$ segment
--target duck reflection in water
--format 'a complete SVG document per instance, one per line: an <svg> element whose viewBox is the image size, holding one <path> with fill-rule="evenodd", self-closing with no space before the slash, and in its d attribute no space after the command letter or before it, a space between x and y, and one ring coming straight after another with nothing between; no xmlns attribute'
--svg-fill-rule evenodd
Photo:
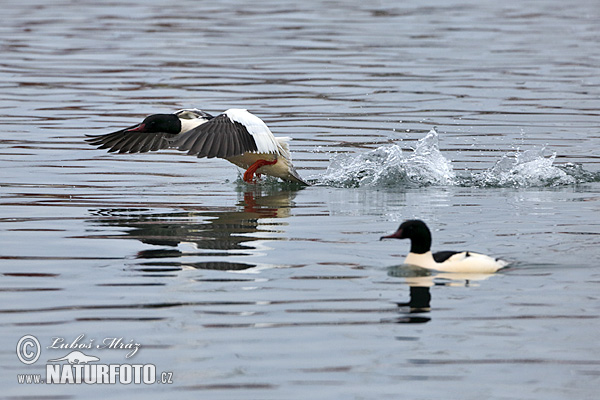
<svg viewBox="0 0 600 400"><path fill-rule="evenodd" d="M433 271L414 266L403 264L404 265L395 266L388 268L388 275L394 277L402 278L410 289L408 302L396 303L403 310L407 310L407 314L416 314L429 313L431 310L431 288L435 286L457 286L461 287L476 286L478 281L484 281L495 274L469 273L449 273ZM397 323L419 323L428 322L430 318L421 316L417 317L411 315L397 318Z"/></svg>
<svg viewBox="0 0 600 400"><path fill-rule="evenodd" d="M117 234L88 237L136 239L143 243L156 246L156 249L143 250L137 253L136 258L141 259L156 260L145 264L149 265L181 268L185 266L203 269L240 270L256 267L256 264L226 261L222 259L234 256L248 256L255 253L259 245L257 241L278 240L274 233L280 232L285 222L277 222L272 220L288 218L297 190L254 188L239 192L237 205L230 207L184 207L180 210L160 212L151 208L110 208L89 210L95 217L91 224L125 228ZM189 258L190 256L212 258L219 258L219 261L184 262L183 260L159 262L155 259Z"/></svg>

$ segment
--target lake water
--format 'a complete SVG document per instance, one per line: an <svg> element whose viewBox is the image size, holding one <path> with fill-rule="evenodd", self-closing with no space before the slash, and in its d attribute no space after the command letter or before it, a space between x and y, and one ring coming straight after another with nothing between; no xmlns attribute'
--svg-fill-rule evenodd
<svg viewBox="0 0 600 400"><path fill-rule="evenodd" d="M596 0L498 1L216 1L10 1L3 2L3 22L0 28L0 263L2 302L0 361L3 396L13 399L136 398L229 399L597 399L600 382L600 72L600 6ZM172 151L138 155L107 154L84 143L84 135L107 133L139 122L145 115L195 107L216 114L229 108L246 108L263 119L276 135L294 137L291 146L297 171L315 185L302 189L269 180L251 186L240 181L238 169L225 161L198 159ZM434 249L476 250L513 261L511 267L494 275L428 274L400 266L410 246L406 241L378 241L407 218L423 218L433 230ZM63 341L106 364L152 364L168 384L18 384L18 374L46 374L47 362L74 351ZM26 334L38 338L40 357L34 364L21 363L14 350ZM141 345L133 356L119 345Z"/></svg>

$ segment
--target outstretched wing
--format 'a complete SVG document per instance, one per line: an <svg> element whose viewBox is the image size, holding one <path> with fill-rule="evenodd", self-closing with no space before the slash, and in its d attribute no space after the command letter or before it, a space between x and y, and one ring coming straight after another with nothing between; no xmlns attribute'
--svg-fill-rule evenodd
<svg viewBox="0 0 600 400"><path fill-rule="evenodd" d="M196 155L200 158L204 157L211 158L217 157L226 158L250 152L261 153L277 153L279 146L266 124L259 118L245 110L239 109L230 109L201 125L182 134L171 140L171 146L183 151L187 151L189 155Z"/></svg>
<svg viewBox="0 0 600 400"><path fill-rule="evenodd" d="M99 135L85 135L88 137L87 142L94 146L98 146L99 149L109 149L108 152L131 153L141 153L170 148L173 139L179 135L199 125L212 118L210 114L197 109L181 109L172 114L179 119L181 126L181 132L176 133L170 132L153 131L144 127L144 123L148 118L160 116L160 114L153 115L148 117L141 123L112 133Z"/></svg>
<svg viewBox="0 0 600 400"><path fill-rule="evenodd" d="M137 126L133 126L112 133L99 135L87 135L86 143L87 142L94 146L98 146L98 149L109 149L108 152L129 153L142 153L164 149L171 147L171 141L167 140L177 136L177 134L172 134L161 132L147 132L131 131Z"/></svg>

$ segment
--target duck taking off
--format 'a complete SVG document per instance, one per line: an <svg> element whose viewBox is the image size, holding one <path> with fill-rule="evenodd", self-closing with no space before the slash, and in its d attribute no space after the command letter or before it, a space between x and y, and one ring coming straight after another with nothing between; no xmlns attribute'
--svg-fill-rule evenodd
<svg viewBox="0 0 600 400"><path fill-rule="evenodd" d="M288 144L290 137L275 137L265 123L259 118L244 109L230 109L215 117L199 109L181 109L172 114L154 114L147 117L139 124L111 133L99 135L87 135L86 141L92 145L110 152L127 153L141 153L171 148L186 152L199 158L223 158L246 170L243 176L244 181L252 182L255 175L265 174L287 181L305 185L310 185L300 177L293 166Z"/></svg>
<svg viewBox="0 0 600 400"><path fill-rule="evenodd" d="M393 234L381 237L380 240L391 238L396 239L410 239L411 243L410 252L405 259L404 264L413 265L426 269L444 272L483 273L493 273L508 265L506 261L481 254L468 251L456 252L458 251L446 251L431 253L431 247L432 239L430 230L424 222L420 220L407 220L401 224L397 231Z"/></svg>

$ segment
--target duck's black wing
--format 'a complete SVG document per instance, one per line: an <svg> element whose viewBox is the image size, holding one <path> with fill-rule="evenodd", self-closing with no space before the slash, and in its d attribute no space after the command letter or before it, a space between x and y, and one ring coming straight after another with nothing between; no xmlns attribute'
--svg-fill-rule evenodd
<svg viewBox="0 0 600 400"><path fill-rule="evenodd" d="M248 152L255 152L259 150L255 138L249 131L246 126L239 122L232 120L227 114L223 113L204 123L176 137L171 139L171 146L176 148L181 151L187 151L189 155L196 155L200 158L204 157L211 158L217 157L224 158L236 156Z"/></svg>
<svg viewBox="0 0 600 400"><path fill-rule="evenodd" d="M181 109L172 114L159 114L149 115L139 124L111 133L99 135L85 135L88 137L87 142L94 146L98 146L99 149L109 149L108 152L131 153L144 153L150 151L155 151L172 147L172 140L181 134L181 131L185 132L202 123L213 118L209 113L196 109Z"/></svg>
<svg viewBox="0 0 600 400"><path fill-rule="evenodd" d="M136 125L111 133L99 135L87 135L86 142L101 149L109 149L108 152L129 153L142 153L164 149L171 147L171 139L175 138L179 134L171 134L163 132L151 132L133 131L139 125Z"/></svg>
<svg viewBox="0 0 600 400"><path fill-rule="evenodd" d="M465 253L464 252L452 251L442 251L434 253L433 252L433 257L436 262L439 263L443 262L447 260L454 255L461 253ZM470 255L467 251L466 256Z"/></svg>

